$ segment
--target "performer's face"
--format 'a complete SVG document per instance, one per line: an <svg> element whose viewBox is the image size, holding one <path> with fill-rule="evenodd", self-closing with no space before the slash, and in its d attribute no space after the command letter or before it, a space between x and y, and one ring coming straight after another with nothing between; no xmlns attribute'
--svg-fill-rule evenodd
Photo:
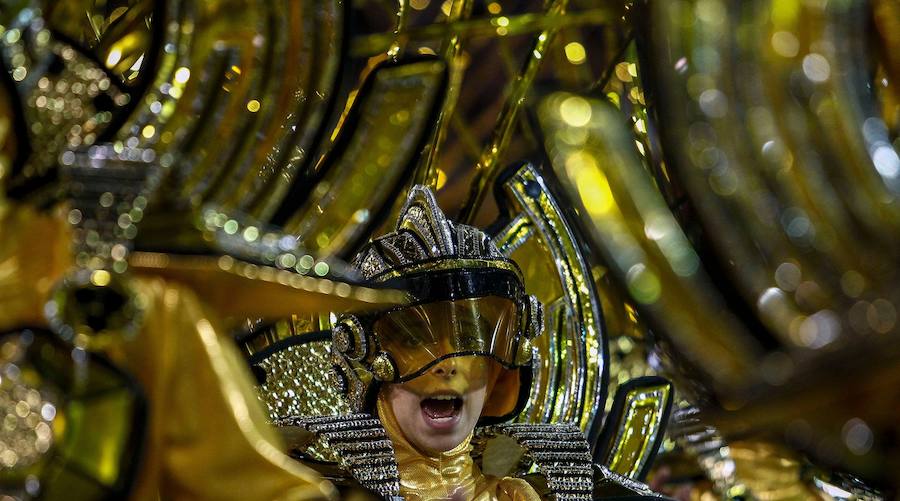
<svg viewBox="0 0 900 501"><path fill-rule="evenodd" d="M459 445L473 430L481 414L485 401L488 379L491 372L488 359L480 356L464 356L446 359L422 375L406 383L390 384L385 386L386 395L398 423L407 439L420 450L433 453L448 451Z"/></svg>

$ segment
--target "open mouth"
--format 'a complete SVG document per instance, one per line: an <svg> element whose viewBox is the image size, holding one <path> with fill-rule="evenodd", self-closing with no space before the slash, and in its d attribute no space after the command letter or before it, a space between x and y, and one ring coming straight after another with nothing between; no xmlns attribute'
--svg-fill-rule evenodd
<svg viewBox="0 0 900 501"><path fill-rule="evenodd" d="M459 418L464 401L461 397L454 395L435 395L430 397L422 399L420 404L426 423L437 429L452 427Z"/></svg>

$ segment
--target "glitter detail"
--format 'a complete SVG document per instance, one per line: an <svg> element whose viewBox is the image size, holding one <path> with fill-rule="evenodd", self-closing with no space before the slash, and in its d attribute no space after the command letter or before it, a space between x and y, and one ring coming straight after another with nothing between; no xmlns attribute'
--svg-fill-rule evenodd
<svg viewBox="0 0 900 501"><path fill-rule="evenodd" d="M381 381L393 381L396 376L396 370L393 362L388 354L384 353L379 353L372 362L372 370L375 377Z"/></svg>
<svg viewBox="0 0 900 501"><path fill-rule="evenodd" d="M301 426L312 432L335 453L342 468L362 485L386 498L399 497L399 473L395 459L393 446L380 421L370 414L360 413L359 414L339 415L314 418L294 416L279 420L275 423L280 426Z"/></svg>
<svg viewBox="0 0 900 501"><path fill-rule="evenodd" d="M321 376L333 370L330 349L327 342L313 342L305 344L290 346L271 355L257 364L266 372L265 382L257 388L260 400L264 403L271 419L275 420L281 417L294 415L319 416L338 414L349 414L351 410L333 381ZM316 459L328 461L337 461L331 449L318 447L311 449L310 455Z"/></svg>
<svg viewBox="0 0 900 501"><path fill-rule="evenodd" d="M20 339L4 342L0 354L0 416L4 416L0 422L0 472L24 468L36 463L49 452L54 442L52 427L56 417L56 400L47 389L34 387L27 382L20 367L25 347Z"/></svg>
<svg viewBox="0 0 900 501"><path fill-rule="evenodd" d="M130 97L118 88L115 80L98 64L85 54L67 43L55 40L36 10L25 9L11 28L18 28L22 34L12 44L7 37L0 46L4 64L12 75L22 75L23 79L17 79L16 86L23 100L23 111L33 152L19 177L9 180L10 188L14 189L20 184L26 184L29 179L45 176L56 168L60 154L67 150L91 146L113 120L115 111L129 102Z"/></svg>
<svg viewBox="0 0 900 501"><path fill-rule="evenodd" d="M488 440L499 435L504 435L512 438L525 449L525 465L529 459L545 478L551 491L555 493L555 499L561 501L590 500L593 495L593 467L589 446L581 430L573 424L503 424L478 429L474 442L473 457L480 457Z"/></svg>

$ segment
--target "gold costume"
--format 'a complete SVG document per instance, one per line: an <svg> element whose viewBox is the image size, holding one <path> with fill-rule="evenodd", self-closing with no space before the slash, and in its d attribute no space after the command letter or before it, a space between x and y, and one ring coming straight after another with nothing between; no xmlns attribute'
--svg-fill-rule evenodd
<svg viewBox="0 0 900 501"><path fill-rule="evenodd" d="M378 397L377 406L378 416L393 445L400 478L400 493L408 501L424 501L438 499L462 499L478 501L540 501L538 494L525 480L509 477L499 478L482 474L481 470L471 457L472 445L472 433L456 447L448 451L440 453L437 457L418 450L406 438L383 394Z"/></svg>

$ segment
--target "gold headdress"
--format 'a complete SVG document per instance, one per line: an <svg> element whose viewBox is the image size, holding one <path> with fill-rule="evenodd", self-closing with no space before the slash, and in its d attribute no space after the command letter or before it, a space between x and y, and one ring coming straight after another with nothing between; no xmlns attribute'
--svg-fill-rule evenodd
<svg viewBox="0 0 900 501"><path fill-rule="evenodd" d="M502 421L518 413L526 402L531 379L531 340L542 331L541 305L534 297L525 294L521 272L516 264L502 255L487 234L473 227L451 222L440 210L432 192L423 186L415 186L410 192L394 231L371 241L352 262L368 280L408 290L415 298L412 304L368 315L343 315L333 329L335 373L338 384L356 411L370 410L380 382L408 382L439 362L452 357L473 355L489 357L504 367L498 379L511 398L485 409L481 422Z"/></svg>

